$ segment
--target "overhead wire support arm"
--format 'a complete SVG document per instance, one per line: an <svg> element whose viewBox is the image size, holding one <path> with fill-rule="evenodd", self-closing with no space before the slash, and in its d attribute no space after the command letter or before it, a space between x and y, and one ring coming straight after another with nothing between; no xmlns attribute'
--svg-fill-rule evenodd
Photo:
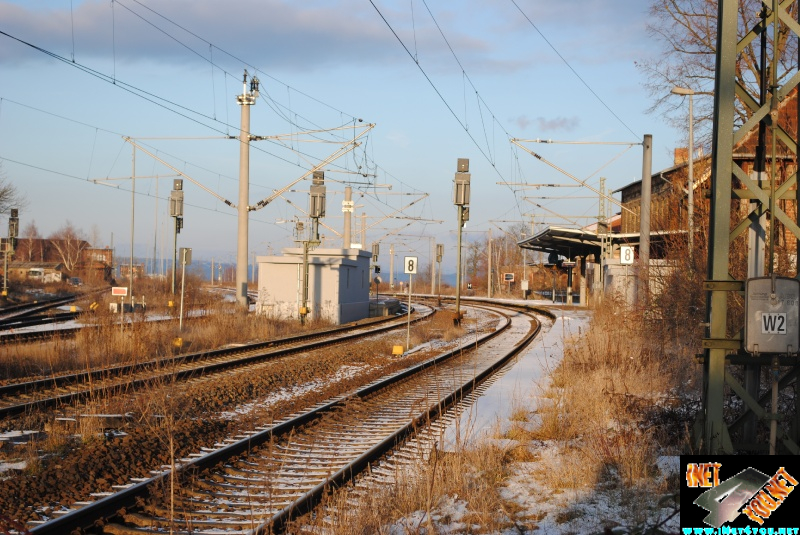
<svg viewBox="0 0 800 535"><path fill-rule="evenodd" d="M133 141L130 137L124 135L123 139L149 156L188 180L216 198L232 208L236 208L236 205L200 183L191 177L165 161L142 147L142 146Z"/></svg>
<svg viewBox="0 0 800 535"><path fill-rule="evenodd" d="M415 223L413 220L405 225L401 226L396 229L391 231L376 239L375 242L380 242L385 239L393 235L397 234L401 231Z"/></svg>
<svg viewBox="0 0 800 535"><path fill-rule="evenodd" d="M635 215L634 211L612 197L587 184L586 181L582 180L562 169L553 163L547 160L540 155L531 150L520 143L521 140L512 137L511 142L539 160L585 187L596 194L619 206L623 210Z"/></svg>
<svg viewBox="0 0 800 535"><path fill-rule="evenodd" d="M568 216L562 215L539 204L534 202L527 198L523 198L532 204L537 207L555 216L565 220L576 225L580 224L575 220L569 218L574 217L584 217L582 216Z"/></svg>
<svg viewBox="0 0 800 535"><path fill-rule="evenodd" d="M582 141L564 141L536 139L527 139L511 138L512 143L517 142L537 143L544 144L556 144L589 145L612 145L633 146L642 145L642 142L604 142Z"/></svg>
<svg viewBox="0 0 800 535"><path fill-rule="evenodd" d="M361 145L357 140L369 132L371 128L367 128L356 136L344 146L340 148L317 165L312 166L312 168L291 183L258 202L256 205L247 207L249 211L255 211L263 208L287 191L302 180L313 174L314 172L322 170L322 168ZM371 127L371 125L366 126Z"/></svg>
<svg viewBox="0 0 800 535"><path fill-rule="evenodd" d="M516 187L529 188L554 187L563 187L574 188L581 187L580 184L556 184L552 183L548 184L542 183L536 183L532 184L528 183L501 182L496 182L497 185L512 186Z"/></svg>
<svg viewBox="0 0 800 535"><path fill-rule="evenodd" d="M311 215L305 210L293 202L288 198L281 195L280 197L285 200L288 204L303 214L306 218L311 218ZM333 228L326 224L320 219L318 223L320 225L332 232L338 237L342 237L342 233L337 231Z"/></svg>
<svg viewBox="0 0 800 535"><path fill-rule="evenodd" d="M372 224L366 227L366 231L372 228L386 220L391 218L398 219L402 219L398 217L392 217L396 214L401 213L406 209L409 208L418 202L428 197L430 195L427 193L422 193L420 198L416 199L413 201L400 208L395 210ZM423 219L418 219L419 221L423 221Z"/></svg>
<svg viewBox="0 0 800 535"><path fill-rule="evenodd" d="M351 130L355 127L349 126L341 126L338 127L323 129L310 130L285 134L281 134L266 136L259 136L259 140L275 140L294 139L299 136L333 132L334 131L347 130ZM370 130L375 127L375 123L366 123L355 128L363 128L366 130L356 137L359 137ZM314 140L309 139L302 142L331 143L340 143L342 141L318 139Z"/></svg>
<svg viewBox="0 0 800 535"><path fill-rule="evenodd" d="M438 220L419 217L401 216L396 216L391 219L402 220L406 220L419 221L429 223L441 224L445 222L442 220Z"/></svg>

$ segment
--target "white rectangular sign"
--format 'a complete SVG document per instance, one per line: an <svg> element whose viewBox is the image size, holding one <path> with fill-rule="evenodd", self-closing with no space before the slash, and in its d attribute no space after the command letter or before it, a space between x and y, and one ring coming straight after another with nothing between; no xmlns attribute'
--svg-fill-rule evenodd
<svg viewBox="0 0 800 535"><path fill-rule="evenodd" d="M634 246L628 246L622 245L624 246L620 246L620 263L624 265L632 265L634 262Z"/></svg>
<svg viewBox="0 0 800 535"><path fill-rule="evenodd" d="M761 317L761 334L774 334L787 335L787 317L786 313L774 313L762 312Z"/></svg>
<svg viewBox="0 0 800 535"><path fill-rule="evenodd" d="M404 257L404 273L409 274L416 274L417 272L418 257L414 257L408 256L410 257Z"/></svg>

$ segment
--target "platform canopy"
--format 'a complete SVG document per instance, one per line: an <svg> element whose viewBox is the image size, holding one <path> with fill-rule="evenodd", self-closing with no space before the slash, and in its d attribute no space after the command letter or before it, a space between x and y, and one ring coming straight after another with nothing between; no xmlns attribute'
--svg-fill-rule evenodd
<svg viewBox="0 0 800 535"><path fill-rule="evenodd" d="M516 242L520 248L547 253L555 253L568 259L593 255L598 259L601 252L601 238L593 230L559 227L551 226L531 237ZM626 245L638 246L640 239L639 233L608 233L608 238L613 246ZM658 247L668 235L679 234L685 234L685 231L651 232L651 246Z"/></svg>

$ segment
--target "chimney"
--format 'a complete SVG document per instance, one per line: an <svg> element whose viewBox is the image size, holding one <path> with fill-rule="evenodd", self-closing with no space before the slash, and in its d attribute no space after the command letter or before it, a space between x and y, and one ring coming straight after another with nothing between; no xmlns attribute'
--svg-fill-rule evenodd
<svg viewBox="0 0 800 535"><path fill-rule="evenodd" d="M682 147L674 149L674 165L679 165L688 162L688 147Z"/></svg>

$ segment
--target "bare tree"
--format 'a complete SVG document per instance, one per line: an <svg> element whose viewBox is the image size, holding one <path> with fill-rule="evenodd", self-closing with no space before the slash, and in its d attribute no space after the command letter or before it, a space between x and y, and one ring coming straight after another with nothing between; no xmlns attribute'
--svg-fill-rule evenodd
<svg viewBox="0 0 800 535"><path fill-rule="evenodd" d="M718 0L651 0L650 17L647 29L652 38L662 46L662 53L658 58L638 63L638 67L647 77L644 86L655 102L649 111L663 113L675 127L686 128L686 107L674 105L669 99L671 89L676 86L692 89L700 97L695 100L694 115L700 139L708 143L712 124L713 98L702 98L712 96L714 87L718 7ZM756 37L750 41L738 56L736 81L758 100L758 90L761 66L760 57L760 38ZM792 39L788 27L781 22L775 44L768 30L767 58L771 57L773 47L777 46L779 60L777 76L779 84L796 71L797 39ZM740 39L760 20L764 4L759 0L739 0L738 34ZM752 113L737 101L737 122L742 125ZM797 0L786 8L792 19L796 19L798 4ZM771 76L769 59L766 66L767 84Z"/></svg>
<svg viewBox="0 0 800 535"><path fill-rule="evenodd" d="M32 220L22 231L18 244L16 253L19 260L31 262L35 261L44 262L44 245L42 237L34 220Z"/></svg>
<svg viewBox="0 0 800 535"><path fill-rule="evenodd" d="M84 233L78 229L68 220L61 228L49 236L48 240L57 253L60 260L68 272L72 272L79 264L81 257L81 252L90 245L85 239Z"/></svg>
<svg viewBox="0 0 800 535"><path fill-rule="evenodd" d="M0 214L8 214L11 208L20 208L24 203L24 199L13 184L10 183L2 169L2 164L0 161Z"/></svg>

